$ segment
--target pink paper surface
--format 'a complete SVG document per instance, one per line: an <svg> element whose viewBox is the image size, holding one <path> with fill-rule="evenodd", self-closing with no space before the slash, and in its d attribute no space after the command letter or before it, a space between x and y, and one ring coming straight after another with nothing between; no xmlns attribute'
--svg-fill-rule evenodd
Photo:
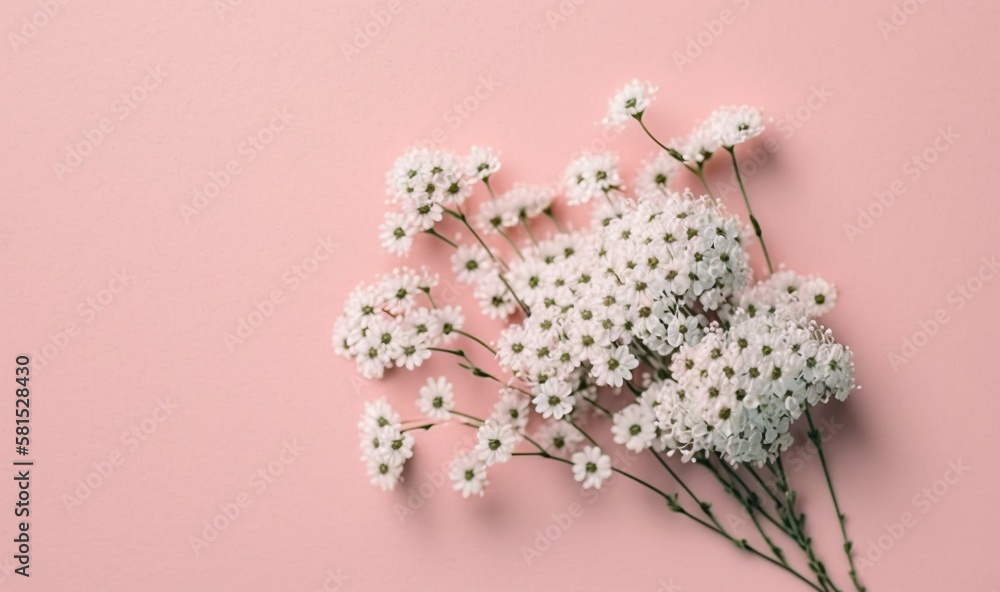
<svg viewBox="0 0 1000 592"><path fill-rule="evenodd" d="M416 384L442 371L454 378L462 408L483 411L494 393L437 358L415 375L367 384L329 350L330 329L348 291L358 282L399 263L381 250L375 234L384 209L383 174L397 154L417 142L463 152L473 143L501 150L500 189L518 182L553 182L580 148L619 150L628 176L653 147L633 125L618 136L596 126L614 89L635 76L661 87L646 121L663 138L682 134L721 103L762 106L773 120L764 142L741 152L754 205L775 260L838 283L841 301L826 321L855 351L860 392L823 410L835 480L870 591L997 590L998 401L992 376L998 344L997 60L1000 5L982 2L777 3L762 0L654 2L277 2L221 0L181 3L130 3L15 0L0 6L2 105L0 247L3 401L10 407L0 423L5 459L13 460L15 355L32 356L31 578L14 574L16 472L9 466L0 478L0 586L14 590L581 590L692 591L805 589L787 575L670 513L650 494L619 478L596 498L582 493L565 470L525 458L493 470L487 497L464 502L441 482L455 444L469 443L473 432L457 426L418 435L417 456L398 491L385 495L367 484L356 443L356 417L365 399L385 395L411 417ZM815 455L800 444L790 462L812 533L834 574L846 572L835 519ZM427 239L410 260L445 268L447 251ZM722 500L716 510L740 536L753 537L753 527ZM191 547L212 521L226 525L207 546ZM733 213L745 214L732 185L720 192ZM693 466L680 469L698 488L710 485ZM635 471L668 483L650 464L636 461ZM253 323L240 343L226 342L243 322ZM713 183L729 183L726 167L712 167Z"/></svg>

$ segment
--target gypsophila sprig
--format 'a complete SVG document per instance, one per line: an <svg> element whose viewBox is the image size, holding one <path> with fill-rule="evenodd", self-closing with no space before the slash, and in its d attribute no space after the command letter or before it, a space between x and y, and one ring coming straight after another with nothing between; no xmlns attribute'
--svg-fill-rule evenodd
<svg viewBox="0 0 1000 592"><path fill-rule="evenodd" d="M603 123L614 128L634 120L658 150L639 166L632 193L623 182L617 155L580 153L562 172L561 185L530 185L503 180L497 149L476 146L461 157L442 150L413 149L399 157L387 175L388 209L377 239L392 255L413 256L434 240L455 280L443 282L426 267L398 267L351 291L333 330L333 351L353 361L359 374L377 380L401 371L419 371L431 356L451 359L479 385L471 389L445 376L429 377L409 393L419 417L405 422L385 397L365 404L358 426L363 465L373 486L390 491L404 478L417 435L444 423L475 431L475 446L457 454L447 469L454 490L464 498L482 498L494 467L521 458L539 458L584 489L601 489L611 477L624 479L660 496L665 509L708 528L738 548L763 558L817 592L844 592L816 553L781 458L795 442L793 426L802 424L816 449L840 525L852 586L862 592L847 532L812 411L831 401L845 401L855 388L853 353L819 322L838 300L835 285L821 277L773 267L759 222L754 216L734 151L765 132L760 110L746 106L719 107L685 137L662 143L644 119L657 89L635 79L611 96ZM703 467L753 520L761 540L739 538L714 514L703 487L696 491L675 468L681 462ZM706 162L721 150L734 167L750 227L713 197ZM553 207L561 202L572 207L590 203L590 224L578 229L560 220ZM650 481L631 472L634 455L652 456L666 476ZM780 545L793 545L802 552L809 571L800 570ZM673 186L686 170L701 182L699 190ZM762 277L755 279L751 254L763 254ZM478 308L488 323L467 322L466 311ZM466 412L468 404L486 412L483 417ZM487 336L474 327L495 327Z"/></svg>

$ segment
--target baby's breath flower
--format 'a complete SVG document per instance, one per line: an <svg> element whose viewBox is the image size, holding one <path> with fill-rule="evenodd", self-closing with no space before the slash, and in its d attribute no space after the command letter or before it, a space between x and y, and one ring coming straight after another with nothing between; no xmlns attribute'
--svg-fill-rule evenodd
<svg viewBox="0 0 1000 592"><path fill-rule="evenodd" d="M601 449L595 446L585 446L583 451L574 453L571 458L573 464L572 469L575 481L582 483L584 489L600 489L605 481L612 475L612 462L609 456L603 453Z"/></svg>
<svg viewBox="0 0 1000 592"><path fill-rule="evenodd" d="M631 117L641 117L655 95L658 89L647 82L643 83L635 79L623 87L609 100L608 113L603 121L604 125L610 128L619 127Z"/></svg>

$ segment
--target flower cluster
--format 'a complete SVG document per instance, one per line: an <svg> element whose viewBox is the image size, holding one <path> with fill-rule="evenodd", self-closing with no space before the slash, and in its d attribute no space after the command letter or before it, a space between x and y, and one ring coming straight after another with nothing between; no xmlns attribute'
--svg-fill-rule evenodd
<svg viewBox="0 0 1000 592"><path fill-rule="evenodd" d="M727 331L714 326L697 345L682 347L670 366L672 378L654 383L649 390L663 449L680 451L686 460L700 453L717 454L732 464L751 463L761 466L773 460L793 443L789 429L807 407L828 401L831 396L843 401L854 388L852 354L848 348L833 341L830 331L802 317L791 316L781 309L773 313L737 314Z"/></svg>
<svg viewBox="0 0 1000 592"><path fill-rule="evenodd" d="M384 247L394 254L400 255L407 254L412 247L414 237L417 233L431 231L442 219L447 208L460 207L471 194L473 181L477 175L493 172L499 166L491 152L476 149L465 163L454 154L436 150L414 149L397 159L393 167L387 174L387 191L391 203L399 205L401 210L387 213L379 237ZM465 174L469 168L477 171L475 175Z"/></svg>
<svg viewBox="0 0 1000 592"><path fill-rule="evenodd" d="M722 107L716 110L704 121L694 127L686 138L670 140L669 144L684 163L700 167L716 152L723 148L730 149L759 135L764 131L763 118L758 109L746 105Z"/></svg>
<svg viewBox="0 0 1000 592"><path fill-rule="evenodd" d="M373 284L359 286L349 297L342 315L335 324L333 334L333 346L336 353L354 360L360 374L369 379L381 378L387 368L400 367L412 370L420 366L431 354L430 348L453 340L464 322L464 316L459 308L454 306L438 307L417 305L418 298L423 297L430 303L430 294L438 278L425 270L415 271L404 267L380 278Z"/></svg>
<svg viewBox="0 0 1000 592"><path fill-rule="evenodd" d="M485 233L496 233L508 228L526 223L549 209L555 197L555 193L546 187L526 186L521 186L513 189L492 200L483 203L477 214L478 225Z"/></svg>
<svg viewBox="0 0 1000 592"><path fill-rule="evenodd" d="M460 394L445 377L430 378L418 391L415 403L427 423L405 428L385 399L366 404L359 427L364 461L373 484L392 490L414 448L410 431L453 421L476 430L476 445L454 457L448 472L454 489L464 497L483 496L489 468L526 454L559 461L582 487L597 489L618 472L661 494L673 511L692 515L671 495L616 466L608 448L614 444L634 453L652 453L670 472L666 457L726 468L772 466L792 443L792 425L813 406L846 398L855 388L852 352L816 321L837 302L837 290L826 280L781 269L774 273L757 219L748 211L770 274L754 283L746 227L712 195L703 164L721 149L729 152L739 173L734 147L763 133L763 119L758 109L745 106L720 107L683 139L660 143L642 119L657 91L650 84L632 81L611 98L605 124L616 127L634 118L662 150L643 163L628 194L614 153L581 154L564 169L561 198L571 207L593 201L590 227L567 232L552 208L560 193L547 186L516 185L499 195L493 191L501 160L491 148L473 147L467 159L440 151L412 150L398 159L387 177L391 203L400 207L387 215L379 236L387 251L407 255L421 231L451 246L450 267L457 281L469 284L484 316L502 324L494 338L479 338L463 330L465 316L456 305L439 306L433 295L439 278L425 269L400 268L352 291L333 331L334 351L354 361L365 378L382 378L390 368L417 369L433 354L455 356L461 368L490 383L497 393L491 411L481 418L461 410ZM672 189L675 178L686 170L698 178L705 192ZM447 239L437 226L450 223L476 240ZM684 486L705 516L725 535L708 508ZM795 541L812 557L808 536L793 531ZM478 183L484 190L477 209L467 205ZM486 350L492 358L489 370L472 361ZM793 507L781 522L801 530ZM828 589L828 574L816 571L820 589ZM730 481L723 489L747 502ZM611 425L591 423L592 416L604 416ZM795 504L785 481L781 495Z"/></svg>
<svg viewBox="0 0 1000 592"><path fill-rule="evenodd" d="M403 432L398 413L383 398L365 404L364 411L358 426L362 452L362 460L366 465L369 476L373 484L385 491L392 490L401 478L405 462L413 455L414 439L410 434Z"/></svg>

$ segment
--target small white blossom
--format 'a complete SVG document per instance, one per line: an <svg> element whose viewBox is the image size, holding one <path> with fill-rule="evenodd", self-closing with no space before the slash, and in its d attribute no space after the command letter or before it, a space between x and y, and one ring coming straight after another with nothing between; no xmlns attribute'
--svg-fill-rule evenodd
<svg viewBox="0 0 1000 592"><path fill-rule="evenodd" d="M647 82L643 83L637 80L633 80L621 89L609 100L608 113L603 122L606 127L611 128L618 127L631 117L640 117L652 100L658 89Z"/></svg>
<svg viewBox="0 0 1000 592"><path fill-rule="evenodd" d="M713 112L706 122L706 126L719 144L730 148L759 135L764 131L763 119L759 111L755 108L743 105L723 107Z"/></svg>
<svg viewBox="0 0 1000 592"><path fill-rule="evenodd" d="M488 483L486 465L475 452L470 452L459 455L453 460L449 469L449 476L453 483L453 489L461 493L464 499L475 495L482 497L484 493L484 489Z"/></svg>
<svg viewBox="0 0 1000 592"><path fill-rule="evenodd" d="M431 420L448 420L451 416L450 410L454 408L453 386L445 377L429 378L426 384L420 388L417 404L418 409Z"/></svg>
<svg viewBox="0 0 1000 592"><path fill-rule="evenodd" d="M477 455L487 466L507 462L511 458L515 444L519 441L519 436L513 427L509 424L499 422L494 419L489 419L477 431L478 442L475 449Z"/></svg>
<svg viewBox="0 0 1000 592"><path fill-rule="evenodd" d="M573 408L573 390L571 385L556 379L550 379L535 389L536 394L532 401L537 412L547 419L552 418L558 420L569 414Z"/></svg>
<svg viewBox="0 0 1000 592"><path fill-rule="evenodd" d="M485 181L500 169L500 163L498 157L494 152L492 148L473 146L470 154L466 161L466 174L470 177Z"/></svg>
<svg viewBox="0 0 1000 592"><path fill-rule="evenodd" d="M582 483L584 489L600 489L605 481L612 475L612 462L610 457L602 453L600 448L593 446L585 446L583 450L572 455L571 460L573 464L572 469L575 481Z"/></svg>

